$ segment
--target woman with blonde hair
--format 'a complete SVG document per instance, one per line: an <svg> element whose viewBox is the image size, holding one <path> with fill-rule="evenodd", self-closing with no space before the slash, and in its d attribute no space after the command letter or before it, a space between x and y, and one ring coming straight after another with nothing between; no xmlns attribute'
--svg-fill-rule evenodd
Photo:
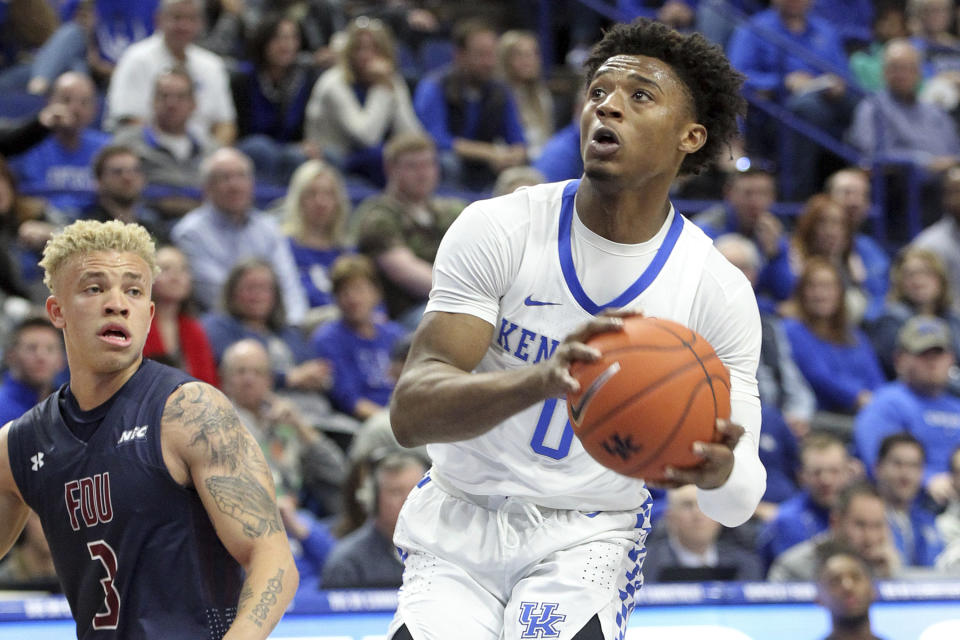
<svg viewBox="0 0 960 640"><path fill-rule="evenodd" d="M953 299L945 266L939 255L926 249L908 246L899 252L891 265L890 274L891 287L884 307L879 317L866 325L866 329L888 377L892 380L896 375L894 368L894 355L897 345L897 335L906 321L914 315L925 315L936 316L947 322L953 335L955 353L960 357L960 315L952 307Z"/></svg>
<svg viewBox="0 0 960 640"><path fill-rule="evenodd" d="M314 309L331 308L334 302L329 271L335 260L345 253L351 253L352 249L345 240L345 226L350 213L350 204L343 181L338 171L328 164L317 160L310 160L301 165L292 176L283 206L284 212L283 230L288 239L310 307Z"/></svg>
<svg viewBox="0 0 960 640"><path fill-rule="evenodd" d="M408 88L397 68L396 49L392 35L382 21L361 16L351 22L347 28L337 64L322 74L315 85L307 105L306 116L306 136L309 141L320 146L326 158L345 172L361 175L381 186L385 184L382 166L382 144L389 135L422 129L413 109Z"/></svg>
<svg viewBox="0 0 960 640"><path fill-rule="evenodd" d="M543 146L554 132L554 104L553 97L542 75L542 62L539 42L533 32L520 30L511 30L501 35L498 46L498 61L502 75L513 93L520 115L529 157L534 159L538 157Z"/></svg>

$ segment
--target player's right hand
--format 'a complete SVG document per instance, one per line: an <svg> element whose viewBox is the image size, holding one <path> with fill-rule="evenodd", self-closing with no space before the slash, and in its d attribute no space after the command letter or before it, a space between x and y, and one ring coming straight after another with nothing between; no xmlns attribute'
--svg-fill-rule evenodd
<svg viewBox="0 0 960 640"><path fill-rule="evenodd" d="M599 350L585 343L593 336L605 332L622 330L625 315L636 315L637 312L616 311L603 314L592 319L564 338L552 357L542 363L546 397L561 397L569 393L577 393L580 389L579 382L570 374L569 367L574 362L593 362L600 358L601 354Z"/></svg>

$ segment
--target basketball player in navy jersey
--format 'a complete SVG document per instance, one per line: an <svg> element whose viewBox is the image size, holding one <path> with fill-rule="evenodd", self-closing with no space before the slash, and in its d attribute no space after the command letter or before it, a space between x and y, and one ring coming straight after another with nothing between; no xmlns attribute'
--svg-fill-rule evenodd
<svg viewBox="0 0 960 640"><path fill-rule="evenodd" d="M143 227L119 222L78 221L47 242L41 263L51 295L45 304L49 318L63 332L70 373L69 383L0 431L0 557L17 537L31 508L38 513L51 548L56 568L76 622L78 639L265 639L282 615L297 586L298 577L276 505L273 483L261 450L240 423L229 400L216 389L177 370L143 358L141 353L152 317L151 286L156 272L154 244Z"/></svg>
<svg viewBox="0 0 960 640"><path fill-rule="evenodd" d="M728 527L743 523L753 514L765 489L765 473L758 457L760 410L755 377L761 338L759 314L749 281L714 249L709 238L672 208L667 194L677 174L695 172L713 161L736 134L742 79L719 50L696 33L686 37L659 23L641 20L612 28L590 54L580 133L585 172L581 180L537 186L468 206L446 234L435 262L433 290L392 401L391 423L402 445L426 445L434 466L406 500L394 538L406 566L397 610L387 636L395 640L557 638L561 640L610 640L623 637L641 575L652 502L644 482L606 470L586 454L567 421L564 395L579 388L568 368L573 361L594 361L599 354L584 342L594 333L620 330L624 313L639 312L684 323L708 340L731 373L732 420L717 422L722 442L694 444L703 461L694 470L669 469L666 485L696 484L700 510Z"/></svg>

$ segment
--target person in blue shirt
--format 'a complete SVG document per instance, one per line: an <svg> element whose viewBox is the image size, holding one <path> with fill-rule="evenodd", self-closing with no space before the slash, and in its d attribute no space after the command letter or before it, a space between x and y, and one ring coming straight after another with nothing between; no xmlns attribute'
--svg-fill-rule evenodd
<svg viewBox="0 0 960 640"><path fill-rule="evenodd" d="M924 471L924 484L931 497L940 504L945 504L952 494L949 466L949 454L960 442L960 399L946 391L951 369L956 363L949 326L942 319L932 316L915 316L905 323L899 334L896 361L898 380L884 385L876 390L871 401L857 415L854 425L854 439L858 455L870 469L876 465L879 445L885 436L906 430L922 443L927 455Z"/></svg>
<svg viewBox="0 0 960 640"><path fill-rule="evenodd" d="M848 318L842 278L838 267L826 259L816 256L808 259L796 285L789 307L792 316L784 319L783 328L790 343L796 363L816 395L819 410L851 415L869 402L872 392L886 381L872 346L864 333L851 323Z"/></svg>
<svg viewBox="0 0 960 640"><path fill-rule="evenodd" d="M364 420L387 406L395 383L390 374L390 355L393 345L407 333L400 325L380 318L381 293L373 263L369 258L359 255L346 255L336 259L331 272L334 296L342 317L338 320L320 327L314 334L311 341L315 356L330 362L333 370L333 388L328 392L338 410Z"/></svg>
<svg viewBox="0 0 960 640"><path fill-rule="evenodd" d="M447 178L460 186L479 191L489 189L500 171L509 167L525 164L526 150L521 120L508 86L494 78L496 63L497 33L485 23L477 20L467 20L455 25L452 36L455 48L453 64L423 78L418 85L414 95L414 109L420 121L436 142Z"/></svg>
<svg viewBox="0 0 960 640"><path fill-rule="evenodd" d="M878 492L885 502L887 518L893 537L893 541L899 552L904 566L933 566L937 557L943 550L944 544L936 528L934 511L930 502L922 492L924 463L926 455L923 444L912 435L905 431L887 436L881 441L875 465L872 470Z"/></svg>
<svg viewBox="0 0 960 640"><path fill-rule="evenodd" d="M732 64L747 76L745 88L758 92L787 108L801 119L839 138L849 123L857 100L847 86L847 60L841 35L829 22L810 14L812 0L785 0L753 16L733 33L728 46L728 54ZM818 145L803 136L790 133L789 138L791 153L782 155L781 161L789 162L780 173L782 192L787 200L808 198L820 183L818 168L821 154ZM758 128L748 123L748 138L754 146L762 145L764 136L758 135ZM783 140L785 136L777 135L768 140Z"/></svg>
<svg viewBox="0 0 960 640"><path fill-rule="evenodd" d="M851 458L842 440L837 436L825 431L813 431L801 441L800 452L801 467L800 480L803 490L780 504L776 517L759 532L757 539L758 550L768 565L777 556L789 548L812 537L828 528L831 509L835 504L839 492L850 482L854 469Z"/></svg>
<svg viewBox="0 0 960 640"><path fill-rule="evenodd" d="M55 389L60 375L64 372L65 360L63 344L57 330L45 318L29 317L20 322L11 333L9 343L3 354L6 370L0 383L0 427L9 421L18 418Z"/></svg>
<svg viewBox="0 0 960 640"><path fill-rule="evenodd" d="M81 209L93 202L95 189L91 164L97 152L110 141L110 135L91 128L97 109L97 99L94 85L89 76L76 72L67 72L56 78L48 102L66 105L74 114L73 122L56 125L51 136L15 159L14 166L21 179L21 188L26 191L40 191L52 205L74 219L78 217Z"/></svg>
<svg viewBox="0 0 960 640"><path fill-rule="evenodd" d="M552 135L544 145L538 158L533 162L532 166L543 174L546 182L556 182L580 177L583 173L583 163L580 151L580 135L579 112L569 124Z"/></svg>

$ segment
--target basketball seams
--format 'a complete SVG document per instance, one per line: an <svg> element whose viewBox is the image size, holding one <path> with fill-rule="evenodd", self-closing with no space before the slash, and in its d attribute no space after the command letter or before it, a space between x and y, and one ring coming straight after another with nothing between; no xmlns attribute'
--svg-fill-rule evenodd
<svg viewBox="0 0 960 640"><path fill-rule="evenodd" d="M683 366L673 369L669 374L658 379L640 390L625 398L599 418L591 418L592 426L586 429L578 428L578 437L582 438L587 436L601 426L612 417L624 409L625 405L630 405L643 396L683 374L689 372L691 368L695 368L700 363L699 362L687 362ZM718 357L714 354L713 358L708 358L708 361Z"/></svg>

